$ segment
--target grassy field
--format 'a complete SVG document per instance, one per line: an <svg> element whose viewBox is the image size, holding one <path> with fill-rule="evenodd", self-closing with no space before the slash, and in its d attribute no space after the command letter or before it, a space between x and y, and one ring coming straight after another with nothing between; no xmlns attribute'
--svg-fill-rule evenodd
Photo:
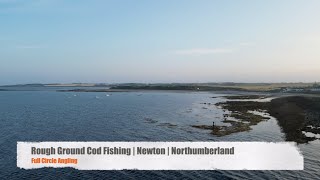
<svg viewBox="0 0 320 180"><path fill-rule="evenodd" d="M256 91L269 91L284 88L302 88L309 87L313 86L314 83L269 83L271 84L263 83L259 84L255 83L249 84L251 83L245 83L243 84L227 85L221 85L224 87L228 87L239 88L247 90Z"/></svg>
<svg viewBox="0 0 320 180"><path fill-rule="evenodd" d="M178 83L173 83L169 84L122 84L114 86L112 86L112 88L117 89L147 89L170 90L198 90L202 91L209 90L221 90L254 91L275 91L280 90L284 88L302 88L311 87L315 84L313 83L186 83L182 84Z"/></svg>

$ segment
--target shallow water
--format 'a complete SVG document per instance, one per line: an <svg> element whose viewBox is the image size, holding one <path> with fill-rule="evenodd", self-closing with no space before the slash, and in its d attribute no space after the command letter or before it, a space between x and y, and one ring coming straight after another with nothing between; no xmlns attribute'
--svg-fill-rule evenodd
<svg viewBox="0 0 320 180"><path fill-rule="evenodd" d="M175 178L192 179L241 179L245 178L250 179L319 179L320 163L320 142L316 141L306 144L298 145L305 158L305 171L299 171L80 171L69 168L63 169L48 168L35 170L21 170L16 167L16 141L23 141L268 141L272 142L283 141L284 136L274 118L252 127L251 131L237 133L222 137L211 136L210 131L190 127L191 125L202 124L211 125L213 120L217 125L221 124L224 112L212 104L225 100L219 97L224 95L200 92L195 93L161 92L140 92L96 93L56 92L52 88L48 90L32 91L0 91L0 143L1 147L0 158L0 179L9 179L34 178L38 179L53 178L57 175L62 178L116 178L121 179L129 177L155 179ZM200 103L211 103L210 105ZM219 98L210 98L214 96Z"/></svg>

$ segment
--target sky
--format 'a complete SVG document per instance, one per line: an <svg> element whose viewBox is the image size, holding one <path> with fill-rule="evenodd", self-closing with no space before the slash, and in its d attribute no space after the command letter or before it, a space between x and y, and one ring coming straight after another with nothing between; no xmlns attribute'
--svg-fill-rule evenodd
<svg viewBox="0 0 320 180"><path fill-rule="evenodd" d="M79 0L75 1L65 0L0 0L0 85L11 84L38 83L77 83L81 82L106 83L119 83L136 82L143 83L188 82L311 82L320 81L320 0L271 0L267 1L237 0L134 0Z"/></svg>

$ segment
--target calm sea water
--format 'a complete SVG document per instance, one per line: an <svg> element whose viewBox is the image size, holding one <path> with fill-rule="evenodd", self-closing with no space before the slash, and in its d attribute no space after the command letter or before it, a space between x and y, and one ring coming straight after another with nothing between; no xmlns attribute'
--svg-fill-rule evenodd
<svg viewBox="0 0 320 180"><path fill-rule="evenodd" d="M304 156L305 164L305 171L80 171L70 168L58 169L48 168L33 170L23 170L16 167L16 141L22 141L268 141L272 142L283 141L284 136L275 119L271 119L254 126L252 131L238 133L222 137L217 137L210 135L209 131L189 127L195 124L206 124L211 125L213 120L217 124L221 124L224 112L213 105L209 106L200 103L215 103L223 100L222 94L204 93L151 92L86 93L64 92L56 92L54 88L35 91L0 91L0 179L56 179L57 175L61 179L82 178L88 179L99 178L114 178L118 179L131 178L165 179L169 178L196 179L320 179L320 142L316 141L306 144L298 145ZM152 123L145 119L153 119Z"/></svg>

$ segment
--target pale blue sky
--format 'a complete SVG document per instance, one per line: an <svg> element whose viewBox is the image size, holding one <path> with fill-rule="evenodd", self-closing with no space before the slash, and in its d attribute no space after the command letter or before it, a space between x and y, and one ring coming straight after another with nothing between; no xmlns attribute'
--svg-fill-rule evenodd
<svg viewBox="0 0 320 180"><path fill-rule="evenodd" d="M320 81L320 0L271 0L267 1L237 0L230 1L207 0L116 0L112 1L102 0L80 0L76 1L66 0L0 0L0 84L35 83L102 82L108 83L121 82L220 82L224 81L245 82L282 82L286 81L295 82L307 82Z"/></svg>

